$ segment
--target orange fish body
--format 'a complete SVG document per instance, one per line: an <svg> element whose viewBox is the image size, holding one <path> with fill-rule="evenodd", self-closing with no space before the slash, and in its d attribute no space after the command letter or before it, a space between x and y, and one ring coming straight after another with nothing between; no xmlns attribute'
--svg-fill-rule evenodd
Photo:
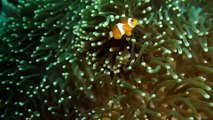
<svg viewBox="0 0 213 120"><path fill-rule="evenodd" d="M113 25L111 28L111 31L109 33L111 39L112 37L117 40L121 39L123 36L124 35L130 36L132 35L132 31L135 26L136 26L138 22L137 19L133 18L125 18L121 19L121 22L116 24L117 25Z"/></svg>

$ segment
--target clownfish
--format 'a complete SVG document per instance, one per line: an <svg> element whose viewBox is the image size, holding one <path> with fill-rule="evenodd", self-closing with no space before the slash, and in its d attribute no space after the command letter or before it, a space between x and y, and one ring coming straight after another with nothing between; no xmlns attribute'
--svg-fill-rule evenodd
<svg viewBox="0 0 213 120"><path fill-rule="evenodd" d="M132 35L132 31L135 26L137 25L138 21L137 19L133 18L122 18L120 22L116 24L111 26L111 31L109 33L109 37L112 38L112 37L117 40L122 38L124 34L125 35L130 36Z"/></svg>

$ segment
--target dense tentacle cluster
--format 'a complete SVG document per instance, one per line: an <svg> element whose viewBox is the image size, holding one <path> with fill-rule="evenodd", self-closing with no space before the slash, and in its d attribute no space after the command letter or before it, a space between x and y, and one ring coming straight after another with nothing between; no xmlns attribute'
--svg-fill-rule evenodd
<svg viewBox="0 0 213 120"><path fill-rule="evenodd" d="M29 119L34 119L38 118L43 119L92 119L113 120L122 119L126 120L131 119L201 119L213 118L213 103L212 99L213 95L212 89L213 61L213 15L212 11L213 3L206 0L201 1L193 0L90 0L76 0L72 1L66 0L61 1L55 0L51 1L47 0L24 0L19 2L19 18L10 18L7 22L7 27L1 35L0 48L0 64L1 62L0 75L1 79L0 88L1 99L0 104L1 112L1 118L10 119L24 118ZM116 40L108 36L112 25L118 23L121 18L127 18L134 17L139 21L138 25L134 28L132 36L123 36L121 40Z"/></svg>
<svg viewBox="0 0 213 120"><path fill-rule="evenodd" d="M29 0L25 1L19 1L19 18L9 18L9 19L1 37L1 54L0 58L1 66L1 96L3 97L1 100L1 118L7 118L9 115L9 119L26 118L36 118L36 117L45 119L53 117L54 119L54 115L58 118L71 118L74 116L73 112L74 106L72 104L69 106L73 106L68 109L67 101L69 101L74 94L68 93L65 87L65 79L69 79L74 70L69 68L72 64L73 60L74 52L72 47L74 43L72 39L74 37L72 33L74 24L76 24L80 18L79 15L80 9L84 8L89 2L85 1L81 2L77 1L52 1ZM70 86L70 91L77 88ZM71 82L70 85L75 84Z"/></svg>
<svg viewBox="0 0 213 120"><path fill-rule="evenodd" d="M204 82L212 71L211 53L209 52L209 43L211 45L212 35L208 32L212 30L212 18L209 19L209 13L202 13L201 3L197 3L192 1L152 1L148 0L140 1L121 1L113 0L109 1L99 0L82 10L82 19L76 27L78 29L74 32L77 37L78 44L76 44L77 51L82 61L86 61L94 70L96 74L103 74L112 76L111 86L120 86L122 92L117 96L122 102L122 99L126 102L119 106L122 112L126 111L124 115L128 116L128 112L131 107L135 106L132 114L130 118L137 113L140 117L157 118L167 118L174 116L180 119L185 118L200 118L199 110L195 110L198 106L193 106L193 102L203 96L207 100L199 101L202 102L209 101L212 88L210 82ZM139 24L133 32L133 36L129 37L124 37L119 41L109 37L110 24L118 22L121 17L133 17L139 20ZM210 109L206 111L212 111L212 101L205 107ZM192 94L194 93L202 96L196 97ZM105 84L105 81L100 81L100 84ZM212 117L211 112L206 116ZM145 115L141 116L140 112ZM170 84L170 88L166 86ZM185 112L189 110L193 112ZM149 99L153 100L148 102Z"/></svg>

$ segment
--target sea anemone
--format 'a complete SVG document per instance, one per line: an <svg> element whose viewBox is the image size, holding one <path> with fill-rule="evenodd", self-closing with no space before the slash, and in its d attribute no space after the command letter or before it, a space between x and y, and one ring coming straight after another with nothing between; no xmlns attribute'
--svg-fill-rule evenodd
<svg viewBox="0 0 213 120"><path fill-rule="evenodd" d="M88 119L113 120L122 119L126 120L133 119L161 120L168 119L213 119L213 113L212 88L213 62L213 15L212 11L213 3L207 0L134 0L77 0L71 1L65 0L61 1L39 0L24 0L19 2L18 7L18 17L10 17L7 21L0 36L0 64L1 90L0 113L2 119ZM119 41L109 37L111 25L119 22L121 18L129 18L134 17L139 21L131 36L124 36Z"/></svg>

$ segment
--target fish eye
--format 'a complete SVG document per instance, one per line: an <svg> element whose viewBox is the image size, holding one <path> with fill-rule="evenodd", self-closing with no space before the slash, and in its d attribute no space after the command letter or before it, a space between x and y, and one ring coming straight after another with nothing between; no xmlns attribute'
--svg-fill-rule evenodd
<svg viewBox="0 0 213 120"><path fill-rule="evenodd" d="M131 22L134 22L134 19L131 19Z"/></svg>

